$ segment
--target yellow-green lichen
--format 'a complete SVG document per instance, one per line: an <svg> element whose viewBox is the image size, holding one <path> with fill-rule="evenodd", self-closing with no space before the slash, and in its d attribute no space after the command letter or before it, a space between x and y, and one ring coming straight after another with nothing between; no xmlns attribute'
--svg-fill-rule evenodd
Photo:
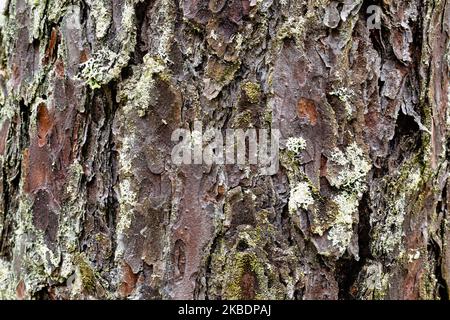
<svg viewBox="0 0 450 320"><path fill-rule="evenodd" d="M253 253L239 253L238 251L231 262L232 272L227 278L229 279L225 286L224 299L235 300L242 299L257 298L259 291L264 293L263 287L265 283L262 283L261 279L265 278L264 272L264 268L257 256ZM255 297L247 297L248 292L244 292L245 290L243 282L246 276L250 277L250 281L256 281L248 286L254 285L254 288L250 288L247 290L255 289Z"/></svg>
<svg viewBox="0 0 450 320"><path fill-rule="evenodd" d="M259 83L247 82L242 85L243 92L244 91L246 96L251 103L258 103L261 95L261 89Z"/></svg>
<svg viewBox="0 0 450 320"><path fill-rule="evenodd" d="M216 251L212 254L211 267L214 272L210 280L212 294L227 299L279 299L284 298L285 287L280 283L278 273L269 262L267 254L263 249L270 241L276 231L268 220L269 213L266 209L255 213L255 222L256 226L246 225L238 225L236 237L232 239L227 239L220 237L216 244ZM242 198L236 199L236 196L242 195L240 191L236 189L231 197L236 201L242 201ZM290 275L283 274L286 278L295 277L295 279L299 279L299 274L295 273ZM295 257L285 257L294 261ZM245 195L252 197L252 195Z"/></svg>
<svg viewBox="0 0 450 320"><path fill-rule="evenodd" d="M83 254L79 254L75 256L76 270L76 274L77 276L74 285L72 289L72 294L75 295L84 292L91 293L95 292L97 282L95 272L86 259Z"/></svg>

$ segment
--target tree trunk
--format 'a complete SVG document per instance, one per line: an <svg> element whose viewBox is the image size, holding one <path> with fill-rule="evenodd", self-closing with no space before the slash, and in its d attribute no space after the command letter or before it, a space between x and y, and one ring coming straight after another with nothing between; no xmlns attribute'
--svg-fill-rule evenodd
<svg viewBox="0 0 450 320"><path fill-rule="evenodd" d="M447 0L372 1L286 0L41 0L1 0L0 121L0 298L23 299L125 298L152 299L448 299L450 282L449 161L450 108L449 101L449 38L450 6ZM191 129L196 121L221 130L250 128L280 130L279 172L261 175L261 165L176 164L172 160L172 132L179 128ZM381 8L381 27L376 26L377 8Z"/></svg>

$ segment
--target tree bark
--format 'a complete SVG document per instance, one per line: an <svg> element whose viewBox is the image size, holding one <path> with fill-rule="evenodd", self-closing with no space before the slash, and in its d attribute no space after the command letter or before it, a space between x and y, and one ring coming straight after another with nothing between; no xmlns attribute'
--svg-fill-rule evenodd
<svg viewBox="0 0 450 320"><path fill-rule="evenodd" d="M1 0L0 81L0 298L15 299L365 299L448 299L450 282L449 159L450 106L449 101L449 36L450 6L447 0L372 1L286 0L41 0ZM173 130L193 127L195 120L220 130L249 128L281 130L280 169L275 175L260 175L260 166L210 165L175 165L171 159ZM370 5L381 7L381 29L369 28Z"/></svg>

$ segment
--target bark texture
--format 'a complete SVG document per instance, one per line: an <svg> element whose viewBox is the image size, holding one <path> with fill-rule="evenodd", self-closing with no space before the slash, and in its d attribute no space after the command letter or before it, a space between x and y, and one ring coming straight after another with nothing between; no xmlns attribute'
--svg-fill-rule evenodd
<svg viewBox="0 0 450 320"><path fill-rule="evenodd" d="M0 5L1 44L0 49L0 298L22 299L119 298L154 299L448 299L450 283L449 160L450 107L449 102L449 39L450 5L447 0L370 1L284 0L1 0ZM195 119L217 128L276 128L282 132L279 173L261 177L258 166L206 165L175 166L171 161L171 133L177 128L191 128ZM382 7L382 28L369 30L367 9L371 4ZM286 141L301 142L307 146L286 148Z"/></svg>

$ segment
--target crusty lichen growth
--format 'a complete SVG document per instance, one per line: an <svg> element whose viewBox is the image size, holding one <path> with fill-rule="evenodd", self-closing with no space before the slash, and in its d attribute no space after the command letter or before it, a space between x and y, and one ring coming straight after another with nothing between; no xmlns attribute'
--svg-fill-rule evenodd
<svg viewBox="0 0 450 320"><path fill-rule="evenodd" d="M125 104L123 109L125 113L127 113L133 110L137 110L139 116L144 117L147 110L150 105L156 105L157 102L154 88L156 74L162 79L169 81L170 75L163 61L158 58L153 57L148 54L144 58L144 62L143 66L133 68L133 77L124 82L121 86L118 95L119 101L124 101Z"/></svg>
<svg viewBox="0 0 450 320"><path fill-rule="evenodd" d="M220 238L217 248L211 256L211 268L214 272L209 281L211 285L211 293L219 297L232 300L241 299L280 299L284 297L285 289L277 274L278 270L274 269L269 262L267 253L264 249L265 245L271 242L271 238L274 236L275 230L268 220L268 212L264 210L256 213L256 226L244 225L239 226L237 235L233 238L232 242L225 238ZM290 276L295 279L285 279L286 282L293 283L297 282L300 276L299 272L293 272ZM286 252L284 257L288 260L296 261L295 257Z"/></svg>
<svg viewBox="0 0 450 320"><path fill-rule="evenodd" d="M389 257L393 260L400 258L405 254L403 243L404 230L403 225L405 218L405 213L413 209L410 197L414 195L420 190L420 186L426 178L417 159L419 157L415 157L403 164L397 175L385 178L378 187L374 188L371 195L372 199L378 199L382 188L383 191L385 204L381 207L374 208L375 212L371 215L372 235L372 241L371 245L372 253L376 256L382 256ZM416 201L420 202L422 197L418 197Z"/></svg>
<svg viewBox="0 0 450 320"><path fill-rule="evenodd" d="M0 259L0 299L3 300L11 300L16 299L15 288L14 283L15 283L14 279L14 275L12 270L11 263L6 261L2 259Z"/></svg>
<svg viewBox="0 0 450 320"><path fill-rule="evenodd" d="M295 16L291 17L288 17L281 26L278 30L276 37L278 41L275 45L280 46L283 40L287 38L293 38L297 46L302 46L305 36L307 19L303 16Z"/></svg>
<svg viewBox="0 0 450 320"><path fill-rule="evenodd" d="M130 226L133 215L133 210L137 202L137 196L132 187L132 180L131 182L132 171L133 151L134 139L132 134L124 139L122 142L122 147L119 154L119 162L120 166L119 171L120 175L119 190L119 206L120 210L116 229L118 235L123 235Z"/></svg>
<svg viewBox="0 0 450 320"><path fill-rule="evenodd" d="M336 148L331 155L328 164L328 173L327 178L331 185L339 189L338 193L333 200L337 205L337 212L332 223L327 237L331 242L332 246L338 250L339 256L343 254L350 244L353 234L353 217L357 212L360 200L366 190L366 177L372 166L366 158L362 149L354 142L346 148L344 154L340 149Z"/></svg>
<svg viewBox="0 0 450 320"><path fill-rule="evenodd" d="M389 287L389 281L390 277L389 273L385 273L383 270L383 265L379 262L373 261L369 261L368 265L364 267L360 275L360 279L359 279L361 290L359 290L358 297L359 299L372 300L380 300L384 298L387 294Z"/></svg>
<svg viewBox="0 0 450 320"><path fill-rule="evenodd" d="M345 87L341 87L337 89L336 89L328 94L333 95L337 97L344 105L347 116L347 118L351 118L351 117L353 113L353 109L351 103L350 103L353 96L354 98L355 94L353 90Z"/></svg>
<svg viewBox="0 0 450 320"><path fill-rule="evenodd" d="M336 216L332 226L328 234L328 238L332 243L333 246L337 248L340 254L343 254L348 247L350 243L353 233L353 215L357 212L358 208L358 197L354 194L350 194L343 192L335 197L334 200L338 207L338 212Z"/></svg>
<svg viewBox="0 0 450 320"><path fill-rule="evenodd" d="M93 89L97 89L115 79L120 75L122 68L126 66L130 58L130 54L134 51L136 40L136 26L134 22L135 20L134 3L132 0L127 0L124 4L122 13L121 26L118 31L117 35L117 39L121 46L119 50L116 52L107 47L102 47L93 53L92 57L80 65L81 69L79 76L88 85Z"/></svg>
<svg viewBox="0 0 450 320"><path fill-rule="evenodd" d="M107 32L110 27L112 20L112 9L107 1L103 0L89 0L88 3L92 11L92 16L95 21L96 38L101 39L106 36Z"/></svg>
<svg viewBox="0 0 450 320"><path fill-rule="evenodd" d="M90 265L83 254L79 254L75 256L76 270L76 278L72 290L72 295L76 296L76 295L81 293L86 292L91 294L95 292L97 282L95 273L93 269Z"/></svg>
<svg viewBox="0 0 450 320"><path fill-rule="evenodd" d="M117 76L118 76L117 70L113 69L115 64L118 57L118 54L114 52L107 48L103 48L98 51L94 53L92 57L87 61L81 65L82 70L80 77L85 80L86 84L90 86L93 90L99 88L104 84L106 84Z"/></svg>
<svg viewBox="0 0 450 320"><path fill-rule="evenodd" d="M257 83L251 82L247 82L242 85L243 92L244 91L246 96L251 103L255 103L259 102L261 94L261 89L259 84Z"/></svg>

